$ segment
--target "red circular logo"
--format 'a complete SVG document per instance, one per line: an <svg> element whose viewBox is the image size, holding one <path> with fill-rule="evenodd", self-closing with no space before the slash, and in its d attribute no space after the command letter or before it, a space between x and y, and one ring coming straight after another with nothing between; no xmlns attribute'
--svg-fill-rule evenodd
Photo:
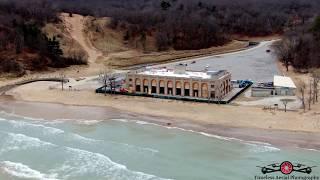
<svg viewBox="0 0 320 180"><path fill-rule="evenodd" d="M291 162L287 161L286 161L282 163L280 167L281 169L281 171L282 173L288 175L286 174L291 174L293 170L293 166Z"/></svg>

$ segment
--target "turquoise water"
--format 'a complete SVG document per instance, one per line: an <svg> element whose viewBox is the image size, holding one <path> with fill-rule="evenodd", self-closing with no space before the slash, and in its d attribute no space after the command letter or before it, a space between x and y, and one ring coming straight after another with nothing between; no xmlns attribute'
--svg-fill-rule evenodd
<svg viewBox="0 0 320 180"><path fill-rule="evenodd" d="M316 151L299 149L281 149L265 143L249 142L197 133L174 128L167 128L142 122L129 122L125 120L97 121L76 121L58 120L54 121L38 120L14 116L2 113L0 117L0 179L56 179L93 180L100 179L121 180L166 179L189 180L209 180L213 179L226 180L243 180L254 179L254 175L262 175L258 166L266 165L287 160L313 166L320 166L320 152ZM312 175L320 175L320 167L314 167Z"/></svg>

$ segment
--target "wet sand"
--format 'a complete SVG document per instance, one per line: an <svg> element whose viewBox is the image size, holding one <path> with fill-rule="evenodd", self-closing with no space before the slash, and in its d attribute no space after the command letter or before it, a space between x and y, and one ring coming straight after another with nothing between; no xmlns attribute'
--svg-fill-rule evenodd
<svg viewBox="0 0 320 180"><path fill-rule="evenodd" d="M134 121L143 121L163 126L169 128L175 127L193 131L207 133L204 135L222 136L220 137L234 138L247 141L252 141L265 142L279 147L286 148L298 147L300 148L320 150L320 133L312 132L290 131L270 129L264 129L244 127L235 127L216 124L183 119L175 118L169 118L158 116L143 115L137 113L127 112L125 113L114 108L94 106L84 106L66 105L54 103L28 102L14 100L14 98L10 96L0 96L0 111L7 113L11 113L15 115L39 119L54 120L73 120L90 122L91 121L117 119L124 119Z"/></svg>
<svg viewBox="0 0 320 180"><path fill-rule="evenodd" d="M149 116L163 117L167 119L182 119L188 121L193 121L199 123L204 123L220 125L231 127L238 127L281 130L311 132L315 132L320 133L320 115L318 109L315 108L311 111L304 113L302 111L294 112L275 111L265 110L260 106L253 106L223 105L219 105L204 103L189 102L151 98L116 95L111 95L95 94L94 90L62 91L58 88L52 89L55 84L59 87L59 84L48 82L39 82L17 87L6 93L12 95L16 100L34 102L58 103L67 105L98 106L117 110L119 114L134 113Z"/></svg>

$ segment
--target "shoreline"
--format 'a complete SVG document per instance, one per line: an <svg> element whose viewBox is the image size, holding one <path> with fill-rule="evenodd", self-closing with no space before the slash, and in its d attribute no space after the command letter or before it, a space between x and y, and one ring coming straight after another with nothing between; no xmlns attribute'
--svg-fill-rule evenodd
<svg viewBox="0 0 320 180"><path fill-rule="evenodd" d="M226 105L221 105L202 103L162 99L157 99L145 97L136 97L117 95L106 95L93 93L93 90L67 91L63 91L51 88L56 83L44 82L39 82L14 88L5 94L12 96L12 99L29 102L56 103L67 105L99 107L105 107L123 113L131 113L142 114L148 116L164 117L168 119L180 119L202 123L219 125L223 125L229 127L245 127L263 129L271 129L320 133L320 114L316 113L316 110L304 113L302 111L296 112L271 111L265 110L259 106L242 106L234 104Z"/></svg>
<svg viewBox="0 0 320 180"><path fill-rule="evenodd" d="M20 116L29 118L52 120L74 121L84 122L84 124L91 125L98 121L120 120L119 121L125 120L145 125L151 124L161 126L164 128L173 129L177 129L199 134L210 137L226 140L244 141L246 143L255 142L267 143L273 146L283 148L302 148L304 149L320 151L320 133L311 132L291 131L270 129L272 130L264 129L240 127L235 127L194 121L190 120L175 118L170 120L163 116L152 116L143 114L128 112L124 113L117 109L108 107L76 105L67 105L55 103L35 102L31 102L16 100L12 97L8 96L0 96L0 111L1 111L13 116ZM34 111L41 112L34 114Z"/></svg>

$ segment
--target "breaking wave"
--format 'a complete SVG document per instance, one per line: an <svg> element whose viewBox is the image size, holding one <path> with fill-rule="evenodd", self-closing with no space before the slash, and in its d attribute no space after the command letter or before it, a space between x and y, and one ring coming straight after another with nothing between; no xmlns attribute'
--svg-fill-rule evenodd
<svg viewBox="0 0 320 180"><path fill-rule="evenodd" d="M141 172L129 170L126 166L114 162L108 157L102 154L88 151L80 149L68 147L65 147L66 152L69 153L68 160L59 168L52 171L52 172L61 173L66 174L64 178L73 178L82 176L86 175L101 176L107 179L122 180L122 179L139 180L143 179L146 180L163 180L163 178L158 177L154 175L148 174Z"/></svg>
<svg viewBox="0 0 320 180"><path fill-rule="evenodd" d="M2 170L2 171L11 176L12 176L20 178L32 179L41 180L59 180L55 177L57 177L57 174L44 174L39 171L32 169L28 166L21 163L14 162L8 161L2 161L4 162L0 162L0 167Z"/></svg>
<svg viewBox="0 0 320 180"><path fill-rule="evenodd" d="M272 146L263 145L248 143L245 144L248 145L250 147L249 152L257 153L268 152L275 152L280 151L280 149Z"/></svg>
<svg viewBox="0 0 320 180"><path fill-rule="evenodd" d="M81 135L74 133L66 132L63 130L54 127L46 126L42 124L38 124L38 123L34 121L32 122L19 121L11 120L0 119L0 121L6 121L6 123L8 123L14 128L21 130L28 129L32 129L34 133L35 132L39 132L40 131L42 135L44 135L47 137L49 137L57 139L57 138L69 141L76 141L81 143L90 144L99 144L104 141L103 140L99 140L81 136ZM111 143L111 145L115 145L124 147L126 149L133 149L134 151L141 152L148 152L152 154L158 153L160 151L151 148L143 147L136 146L125 143L120 142L108 141L104 142L107 143Z"/></svg>
<svg viewBox="0 0 320 180"><path fill-rule="evenodd" d="M39 138L30 137L23 134L18 134L1 131L0 132L0 133L7 137L2 137L3 140L4 138L4 142L2 143L2 147L0 151L0 155L2 153L9 152L15 150L25 150L31 148L37 147L37 148L41 147L42 148L53 146L55 145L53 143L41 141Z"/></svg>
<svg viewBox="0 0 320 180"><path fill-rule="evenodd" d="M74 178L84 176L95 176L104 177L107 179L112 179L117 180L128 179L132 180L136 179L138 180L142 179L149 180L162 180L162 178L157 177L157 176L135 171L129 170L126 166L114 162L108 157L102 154L80 149L64 146L59 146L55 144L49 142L43 141L38 138L30 137L26 135L22 134L17 134L5 132L1 131L0 133L6 135L4 143L2 143L4 148L1 149L0 153L11 152L15 150L25 150L37 148L42 150L47 148L62 153L67 157L61 167L56 169L50 170L50 174L44 174L36 170L32 169L26 165L19 163L12 162L8 161L4 161L0 163L3 171L12 176L22 178L46 180L52 180L57 179L59 174L63 174L65 176L61 179Z"/></svg>

